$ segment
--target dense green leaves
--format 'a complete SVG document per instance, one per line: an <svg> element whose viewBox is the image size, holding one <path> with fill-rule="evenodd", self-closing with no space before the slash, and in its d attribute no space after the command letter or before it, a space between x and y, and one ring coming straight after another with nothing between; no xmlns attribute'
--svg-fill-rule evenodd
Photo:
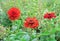
<svg viewBox="0 0 60 41"><path fill-rule="evenodd" d="M3 38L4 41L57 41L59 39L60 40L60 0L0 0L0 24L2 24L0 25L1 26L0 28L2 28L2 26L1 25L3 25L3 26L6 29L6 35L3 34L3 33L0 32L0 35L2 35L0 36L1 38ZM39 20L39 27L37 28L40 32L38 33L36 32L36 29L28 29L24 27L24 22L27 17L36 17ZM9 10L9 8L11 8L11 7L16 7L19 8L21 10L21 16L19 20L13 21L13 22L9 20L8 16L7 16L7 12ZM56 15L56 18L53 18L53 19L49 20L48 19L44 19L43 16L46 12L55 12ZM55 38L57 38L55 39ZM2 36L2 37L1 36Z"/></svg>

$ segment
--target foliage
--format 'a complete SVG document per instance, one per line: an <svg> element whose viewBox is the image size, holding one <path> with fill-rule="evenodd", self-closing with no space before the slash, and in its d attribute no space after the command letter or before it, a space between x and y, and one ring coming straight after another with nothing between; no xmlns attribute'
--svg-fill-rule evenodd
<svg viewBox="0 0 60 41"><path fill-rule="evenodd" d="M60 0L0 0L0 25L1 23L0 27L0 39L3 39L5 41L60 41ZM16 7L20 9L21 11L21 15L20 19L12 22L13 21L10 21L7 15L7 11L10 10L8 9L12 7ZM39 23L39 27L37 29L25 28L23 24L24 24L24 22L27 17L36 17L38 19ZM46 13L47 12L55 12L55 13L57 17L50 20L46 19L43 18L44 13ZM2 33L1 31L2 29L3 31ZM4 34L5 33L7 34Z"/></svg>

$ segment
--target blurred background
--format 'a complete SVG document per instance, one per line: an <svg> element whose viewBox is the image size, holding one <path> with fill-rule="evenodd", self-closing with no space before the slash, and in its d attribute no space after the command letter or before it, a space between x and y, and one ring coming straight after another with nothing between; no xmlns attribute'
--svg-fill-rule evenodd
<svg viewBox="0 0 60 41"><path fill-rule="evenodd" d="M60 41L60 0L0 0L0 41ZM10 21L7 15L7 11L12 7L16 7L20 9L21 11L21 16L19 20L12 22ZM24 25L24 22L27 17L36 17L38 19L39 23L39 27L36 29L32 29L24 28L23 23ZM57 17L55 19L49 20L43 18L43 15L47 12L55 12L55 13Z"/></svg>

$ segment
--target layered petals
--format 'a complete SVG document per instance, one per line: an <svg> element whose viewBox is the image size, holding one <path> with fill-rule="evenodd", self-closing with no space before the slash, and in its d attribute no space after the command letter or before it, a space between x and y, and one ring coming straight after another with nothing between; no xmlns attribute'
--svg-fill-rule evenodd
<svg viewBox="0 0 60 41"><path fill-rule="evenodd" d="M34 28L38 27L39 24L37 19L36 18L32 18L28 17L28 19L27 17L24 23L24 26L28 28Z"/></svg>
<svg viewBox="0 0 60 41"><path fill-rule="evenodd" d="M48 13L44 14L44 18L49 19L55 18L56 16L54 12L46 12Z"/></svg>
<svg viewBox="0 0 60 41"><path fill-rule="evenodd" d="M20 18L21 12L18 8L13 7L9 9L7 13L8 16L10 20L16 20Z"/></svg>

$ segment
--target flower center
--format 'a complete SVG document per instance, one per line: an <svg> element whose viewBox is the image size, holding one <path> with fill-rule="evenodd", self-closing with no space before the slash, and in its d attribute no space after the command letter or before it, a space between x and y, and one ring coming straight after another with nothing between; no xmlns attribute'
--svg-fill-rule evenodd
<svg viewBox="0 0 60 41"><path fill-rule="evenodd" d="M12 13L12 14L16 14L13 10Z"/></svg>
<svg viewBox="0 0 60 41"><path fill-rule="evenodd" d="M52 14L47 14L50 15Z"/></svg>
<svg viewBox="0 0 60 41"><path fill-rule="evenodd" d="M29 22L29 25L33 25L34 23L33 19L32 21L31 19Z"/></svg>
<svg viewBox="0 0 60 41"><path fill-rule="evenodd" d="M48 18L51 18L52 17L51 14L47 14L49 15Z"/></svg>

